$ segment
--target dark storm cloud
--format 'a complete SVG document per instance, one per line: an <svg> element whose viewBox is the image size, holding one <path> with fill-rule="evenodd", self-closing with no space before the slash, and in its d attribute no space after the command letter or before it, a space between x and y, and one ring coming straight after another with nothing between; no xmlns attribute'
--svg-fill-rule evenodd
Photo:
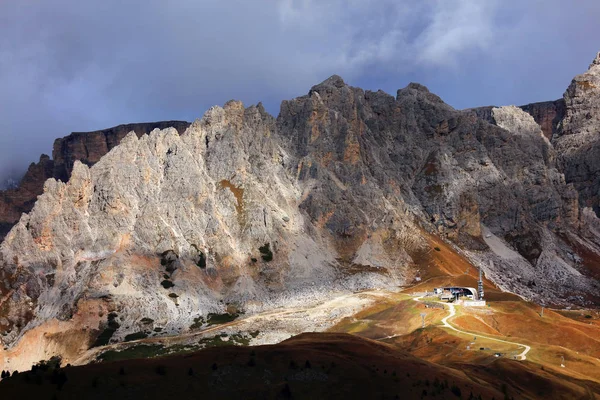
<svg viewBox="0 0 600 400"><path fill-rule="evenodd" d="M598 48L600 6L596 0L580 0L567 6L563 0L502 1L498 0L437 0L403 1L397 0L207 1L32 1L4 0L0 4L0 178L26 166L43 152L50 153L53 139L73 131L92 130L127 122L173 119L194 120L209 107L235 97L250 105L262 100L270 112L277 114L279 101L306 93L311 86L336 72L353 85L392 92L412 81L420 81L456 108L490 104L523 103L560 97L573 75L584 71Z"/></svg>

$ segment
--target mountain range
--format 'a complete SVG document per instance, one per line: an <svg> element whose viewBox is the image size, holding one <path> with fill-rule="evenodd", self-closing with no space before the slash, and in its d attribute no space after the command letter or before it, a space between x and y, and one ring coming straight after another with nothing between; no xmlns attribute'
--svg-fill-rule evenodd
<svg viewBox="0 0 600 400"><path fill-rule="evenodd" d="M55 141L52 159L44 155L30 167L18 188L0 192L0 222L4 239L0 247L0 339L4 349L0 353L0 367L21 368L56 354L72 359L91 346L122 341L137 334L156 336L180 335L210 315L256 313L327 298L332 293L411 285L422 280L428 269L421 261L440 248L431 244L440 239L498 287L529 301L560 307L598 307L600 297L600 52L586 72L574 78L561 100L517 107L511 106L455 110L422 85L413 82L393 95L351 87L336 75L312 87L306 95L284 102L276 119L260 105L246 107L236 100L212 108L193 123L174 121L125 125L96 132L76 133ZM148 321L161 330L147 330Z"/></svg>

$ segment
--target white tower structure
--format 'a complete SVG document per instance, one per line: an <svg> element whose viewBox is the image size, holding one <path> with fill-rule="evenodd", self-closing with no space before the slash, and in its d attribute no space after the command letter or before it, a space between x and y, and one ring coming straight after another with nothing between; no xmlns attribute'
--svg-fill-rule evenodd
<svg viewBox="0 0 600 400"><path fill-rule="evenodd" d="M482 276L482 270L480 265L479 270L478 290L478 294L479 300L483 300L484 296L484 292ZM491 266L493 267L492 261L490 261Z"/></svg>

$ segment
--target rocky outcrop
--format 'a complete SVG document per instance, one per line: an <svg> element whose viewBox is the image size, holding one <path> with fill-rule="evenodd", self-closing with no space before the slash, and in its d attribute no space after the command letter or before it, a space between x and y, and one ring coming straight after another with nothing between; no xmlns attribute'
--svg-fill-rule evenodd
<svg viewBox="0 0 600 400"><path fill-rule="evenodd" d="M579 205L582 209L586 207L592 208L596 214L600 216L600 161L600 77L600 52L585 73L575 77L565 92L563 98L555 101L529 104L519 107L524 111L531 115L546 137L552 142L558 162L557 167L560 172L564 174L566 183L572 183L578 192ZM495 118L494 111L500 109L493 106L474 108L469 110L479 117L493 124L502 126Z"/></svg>
<svg viewBox="0 0 600 400"><path fill-rule="evenodd" d="M482 119L483 120L495 125L497 123L496 122L493 117L492 110L498 107L494 106L483 106L481 107L471 108L464 110L474 113L477 117Z"/></svg>
<svg viewBox="0 0 600 400"><path fill-rule="evenodd" d="M0 326L4 345L16 343L26 333L56 321L66 321L72 325L59 328L85 333L83 341L89 345L102 330L108 314L114 315L109 322L119 328L112 338L119 341L128 334L146 329L142 320L150 319L166 333L174 334L189 329L198 317L224 312L226 304L250 311L283 304L286 298L304 299L314 292L397 284L411 279L405 246L396 248L394 244L407 238L417 228L396 216L398 200L379 198L373 208L389 206L391 220L381 222L382 229L370 229L371 239L351 231L339 231L329 221L346 189L340 179L323 171L303 175L308 162L300 165L289 141L277 134L276 122L260 105L246 109L238 102L228 102L223 108L215 107L180 136L175 129L156 130L139 138L133 132L91 168L76 160L69 183L49 179L32 212L21 219L0 247L3 282ZM309 215L301 204L322 190L336 194L325 215ZM344 267L358 257L363 264L355 263L352 273L343 272ZM370 249L388 248L384 254L371 255ZM350 249L357 250L357 257L350 257Z"/></svg>
<svg viewBox="0 0 600 400"><path fill-rule="evenodd" d="M557 131L559 123L562 121L565 111L565 103L563 99L558 99L560 100L533 103L521 106L520 108L532 116L537 124L541 127L542 131L548 140L552 140L553 136Z"/></svg>
<svg viewBox="0 0 600 400"><path fill-rule="evenodd" d="M597 277L598 244L600 244L598 233L598 218L600 214L600 52L585 73L575 77L564 94L563 99L552 102L536 103L520 107L534 117L536 122L547 137L551 139L551 148L547 149L547 159L556 165L556 170L560 173L559 178L575 190L562 191L562 208L572 227L577 227L575 233L562 231L561 235L576 251L569 250L570 257L579 265L584 274ZM489 122L502 126L515 133L523 130L522 117L518 117L514 107L483 107L469 110ZM505 120L497 120L497 114L502 109L509 110L511 122L507 125ZM518 248L523 246L530 247L531 240L520 239L513 244ZM535 131L535 126L530 126L527 130ZM520 253L527 253L526 249Z"/></svg>
<svg viewBox="0 0 600 400"><path fill-rule="evenodd" d="M33 210L19 220L0 247L0 271L5 286L0 286L0 328L4 345L11 348L44 330L80 338L79 346L88 346L100 339L118 341L131 334L155 334L143 322L151 320L165 335L186 332L208 313L222 313L229 309L252 312L290 304L338 291L411 283L424 255L431 251L428 239L435 234L447 240L500 286L530 299L541 299L557 304L591 304L597 300L598 282L587 274L575 245L600 254L599 219L585 211L579 212L578 193L557 167L560 156L531 116L516 107L492 108L489 113L496 125L484 121L471 111L456 111L422 85L412 83L392 95L350 87L337 75L311 88L307 95L283 103L276 120L259 105L246 108L236 100L212 109L181 134L174 128L153 131L148 135L129 134L91 167L75 160L68 183L49 178Z"/></svg>
<svg viewBox="0 0 600 400"><path fill-rule="evenodd" d="M46 155L42 155L38 163L32 163L17 188L0 191L0 242L19 219L22 213L31 211L36 199L43 191L43 184L49 178L53 177L54 169L54 162Z"/></svg>
<svg viewBox="0 0 600 400"><path fill-rule="evenodd" d="M128 124L93 132L77 132L54 141L53 160L43 154L37 164L32 163L17 188L0 191L0 242L19 219L22 213L27 213L31 210L37 198L43 191L44 182L49 178L54 178L66 182L69 178L75 161L79 160L89 166L94 164L111 149L117 145L129 132L133 131L140 136L148 133L155 129L165 129L173 126L180 134L191 124L183 121L160 121L162 122Z"/></svg>
<svg viewBox="0 0 600 400"><path fill-rule="evenodd" d="M159 121L161 122L127 124L121 125L107 129L90 132L74 132L63 138L56 139L53 148L54 170L53 175L55 179L59 179L65 182L69 179L75 160L78 160L87 165L91 166L97 162L123 139L129 132L133 131L139 136L150 133L153 129L164 129L172 127L176 129L179 133L183 133L191 123L180 121Z"/></svg>
<svg viewBox="0 0 600 400"><path fill-rule="evenodd" d="M558 131L553 140L554 145L560 155L559 162L568 182L572 182L579 192L579 199L581 207L591 207L599 217L600 215L600 52L585 73L575 77L564 94L564 100L566 107L565 116L558 126Z"/></svg>
<svg viewBox="0 0 600 400"><path fill-rule="evenodd" d="M552 101L540 102L523 105L519 107L521 109L532 116L535 121L540 127L544 135L548 140L552 140L553 135L557 132L558 127L564 116L565 110L565 103L563 99ZM499 108L495 106L486 106L468 109L468 110L473 112L480 118L493 124L496 124L493 114L493 109Z"/></svg>

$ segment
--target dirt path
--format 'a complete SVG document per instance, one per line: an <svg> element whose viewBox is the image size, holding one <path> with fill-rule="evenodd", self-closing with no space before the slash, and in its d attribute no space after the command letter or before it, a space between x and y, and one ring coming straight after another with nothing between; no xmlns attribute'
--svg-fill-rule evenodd
<svg viewBox="0 0 600 400"><path fill-rule="evenodd" d="M201 330L178 335L157 337L140 339L126 342L120 342L99 347L91 348L81 355L70 364L75 365L80 365L87 364L95 360L102 353L109 350L122 350L137 344L157 344L170 345L182 342L197 337L201 337L214 332L218 332L224 329L242 325L248 325L255 321L260 323L261 321L266 322L273 319L282 319L294 314L306 312L310 313L329 309L334 310L337 304L350 302L354 299L360 298L365 296L378 297L383 296L385 292L378 290L367 290L361 292L344 294L309 306L303 306L288 308L281 308L239 318L231 322L215 325ZM315 323L320 322L318 317L310 315L306 318L315 318Z"/></svg>
<svg viewBox="0 0 600 400"><path fill-rule="evenodd" d="M514 345L525 349L519 354L515 356L517 358L521 360L526 360L526 355L531 349L531 347L525 344L503 340L487 336L482 335L477 333L469 332L458 329L449 323L447 320L455 316L456 312L454 304L450 303L440 303L449 306L449 314L441 320L443 326L459 333L480 337L485 339L499 342ZM416 301L420 301L421 297L417 297L413 299Z"/></svg>

